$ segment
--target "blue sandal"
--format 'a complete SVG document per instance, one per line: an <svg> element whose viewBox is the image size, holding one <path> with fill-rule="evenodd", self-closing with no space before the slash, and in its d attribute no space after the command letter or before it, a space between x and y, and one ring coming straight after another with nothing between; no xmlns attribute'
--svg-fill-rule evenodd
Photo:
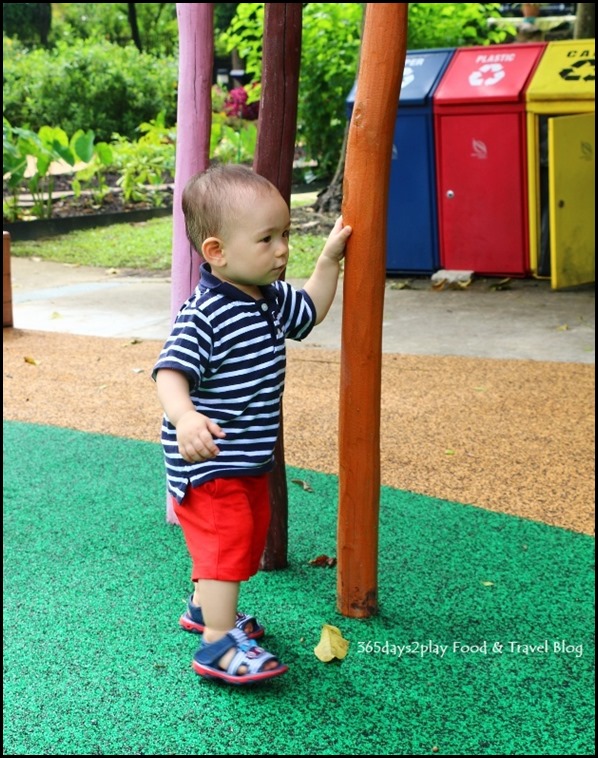
<svg viewBox="0 0 598 758"><path fill-rule="evenodd" d="M280 662L277 657L258 646L236 627L228 632L223 638L213 643L203 643L194 656L192 666L196 673L205 678L212 679L219 679L231 684L240 685L252 684L276 677L288 671L288 667ZM230 649L235 649L236 653L225 671L218 662ZM270 669L263 669L269 661L277 661L279 665ZM240 667L246 667L246 672L238 674Z"/></svg>
<svg viewBox="0 0 598 758"><path fill-rule="evenodd" d="M195 606L192 602L192 594L189 599L187 609L179 619L179 625L186 631L199 634L204 632L205 626L201 607ZM265 630L257 621L255 617L237 612L236 617L235 626L250 639L258 639L264 636ZM248 624L252 624L253 628L250 632L245 631Z"/></svg>

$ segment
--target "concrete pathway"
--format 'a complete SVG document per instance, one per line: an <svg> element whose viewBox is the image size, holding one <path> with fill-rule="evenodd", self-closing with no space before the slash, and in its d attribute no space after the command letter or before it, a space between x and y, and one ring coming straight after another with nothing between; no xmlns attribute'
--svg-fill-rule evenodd
<svg viewBox="0 0 598 758"><path fill-rule="evenodd" d="M553 292L546 280L511 280L507 289L495 289L500 280L477 279L466 289L433 289L431 279L425 278L410 280L409 288L402 288L404 280L388 279L386 283L383 340L383 352L419 355L440 355L587 363L595 362L595 294L593 285L564 292ZM165 341L170 327L170 280L167 276L127 275L97 269L11 257L14 328L109 337ZM304 343L289 342L290 347L317 347L340 349L342 318L342 280L328 318L315 329ZM292 280L299 287L303 280Z"/></svg>

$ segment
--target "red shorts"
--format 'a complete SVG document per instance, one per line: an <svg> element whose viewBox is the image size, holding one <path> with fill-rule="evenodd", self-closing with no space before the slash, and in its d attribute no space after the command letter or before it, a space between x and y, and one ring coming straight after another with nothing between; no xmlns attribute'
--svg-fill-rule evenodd
<svg viewBox="0 0 598 758"><path fill-rule="evenodd" d="M192 562L192 580L205 579L228 581L244 581L257 573L266 542L270 519L270 508L268 474L256 476L243 476L236 478L218 478L196 487L188 489L181 505L173 500L174 511L180 523Z"/></svg>

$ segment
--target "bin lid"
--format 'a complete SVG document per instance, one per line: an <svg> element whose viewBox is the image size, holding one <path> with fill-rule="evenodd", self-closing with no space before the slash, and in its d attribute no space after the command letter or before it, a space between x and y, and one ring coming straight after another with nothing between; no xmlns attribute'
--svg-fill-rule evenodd
<svg viewBox="0 0 598 758"><path fill-rule="evenodd" d="M434 94L434 104L471 104L515 102L523 102L526 87L547 43L538 43L510 44L487 46L477 46L458 49L452 58Z"/></svg>
<svg viewBox="0 0 598 758"><path fill-rule="evenodd" d="M431 49L407 51L399 99L401 105L422 105L431 100L434 91L440 80L442 75L455 51L455 48L439 49ZM349 117L355 100L357 86L355 82L346 100L347 114Z"/></svg>
<svg viewBox="0 0 598 758"><path fill-rule="evenodd" d="M401 104L421 105L428 101L433 94L440 80L442 75L455 51L454 49L419 50L407 51L399 100Z"/></svg>
<svg viewBox="0 0 598 758"><path fill-rule="evenodd" d="M595 39L578 39L549 42L526 92L526 101L552 100L595 100Z"/></svg>

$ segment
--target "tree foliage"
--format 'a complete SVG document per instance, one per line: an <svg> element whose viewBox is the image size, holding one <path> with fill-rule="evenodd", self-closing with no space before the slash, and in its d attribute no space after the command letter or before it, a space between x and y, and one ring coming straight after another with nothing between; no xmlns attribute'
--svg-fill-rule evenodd
<svg viewBox="0 0 598 758"><path fill-rule="evenodd" d="M35 129L50 122L72 132L75 128L93 129L106 140L114 130L132 138L136 126L165 110L168 125L176 119L176 80L178 64L178 28L175 3L71 3L37 4L2 4L6 31L13 30L31 52L20 54L18 45L4 46L4 112L13 123ZM330 178L337 164L347 124L345 101L356 79L364 3L305 3L303 11L302 49L296 141L304 157L316 161L319 178ZM488 28L487 17L499 14L499 3L409 3L408 49L418 49L504 42L505 33ZM265 3L215 3L214 8L216 53L240 59L248 75L244 81L260 83ZM52 25L47 37L53 54L41 55L39 16L41 8L52 5ZM163 82L159 83L161 61Z"/></svg>
<svg viewBox="0 0 598 758"><path fill-rule="evenodd" d="M178 69L175 57L162 59L146 54L140 54L132 44L127 47L121 47L105 41L75 41L71 43L61 42L52 50L36 49L28 52L5 37L4 41L3 96L3 114L13 125L37 131L43 125L59 126L69 134L79 129L93 129L98 139L109 141L115 131L131 139L137 137L137 126L156 117L158 112L165 111L168 125L176 122L176 88Z"/></svg>
<svg viewBox="0 0 598 758"><path fill-rule="evenodd" d="M52 21L51 3L3 3L3 33L10 37L14 37L24 44L31 46L40 45L47 46Z"/></svg>
<svg viewBox="0 0 598 758"><path fill-rule="evenodd" d="M300 76L297 132L297 139L307 159L317 160L320 176L330 176L336 164L342 143L346 120L345 101L356 75L363 7L362 3L308 3L303 11L301 68ZM246 71L254 82L261 79L261 70L264 3L241 3L228 29L219 39L219 44L229 52L235 49L244 62Z"/></svg>
<svg viewBox="0 0 598 758"><path fill-rule="evenodd" d="M177 54L178 46L178 29L175 3L62 3L53 5L54 16L51 40L55 43L61 40L106 40L118 45L126 46L133 42L139 50L158 56L168 56ZM133 18L135 26L130 25Z"/></svg>
<svg viewBox="0 0 598 758"><path fill-rule="evenodd" d="M505 41L506 35L504 31L490 29L487 23L488 17L500 15L500 3L410 3L408 19L408 49L450 48L475 45L500 43Z"/></svg>

